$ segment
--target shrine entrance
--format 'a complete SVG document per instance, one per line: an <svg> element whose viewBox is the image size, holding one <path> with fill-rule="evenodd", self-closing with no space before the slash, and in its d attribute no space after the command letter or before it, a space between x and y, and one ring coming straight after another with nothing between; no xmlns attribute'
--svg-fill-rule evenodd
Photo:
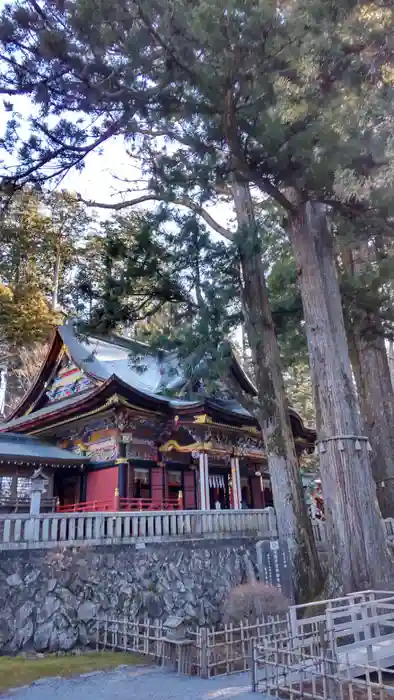
<svg viewBox="0 0 394 700"><path fill-rule="evenodd" d="M54 495L58 500L60 506L65 506L80 502L80 476L78 475L65 476L60 473L55 473L54 482Z"/></svg>
<svg viewBox="0 0 394 700"><path fill-rule="evenodd" d="M220 509L227 509L231 508L230 497L229 478L229 474L224 473L216 474L209 473L208 479L209 487L209 497L210 509L218 508L217 504L220 503Z"/></svg>
<svg viewBox="0 0 394 700"><path fill-rule="evenodd" d="M127 497L130 499L150 499L151 495L151 469L134 467L129 463L128 466L127 493Z"/></svg>
<svg viewBox="0 0 394 700"><path fill-rule="evenodd" d="M169 470L167 473L167 498L171 500L172 499L177 500L182 493L182 501L184 498L184 492L183 485L182 472L180 471Z"/></svg>

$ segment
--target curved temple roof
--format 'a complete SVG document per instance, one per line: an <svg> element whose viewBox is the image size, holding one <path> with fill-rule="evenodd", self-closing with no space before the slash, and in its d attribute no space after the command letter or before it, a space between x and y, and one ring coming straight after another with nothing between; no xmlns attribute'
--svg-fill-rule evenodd
<svg viewBox="0 0 394 700"><path fill-rule="evenodd" d="M89 375L104 381L114 375L130 386L144 392L157 394L165 390L172 390L182 387L185 381L179 362L175 354L171 353L150 353L148 346L115 335L107 339L89 336L77 336L71 324L66 324L58 329L64 343L67 347L74 362Z"/></svg>
<svg viewBox="0 0 394 700"><path fill-rule="evenodd" d="M0 433L0 462L40 464L50 466L60 465L73 467L82 466L86 461L86 457L79 457L72 452L41 441L33 437L14 433Z"/></svg>
<svg viewBox="0 0 394 700"><path fill-rule="evenodd" d="M39 375L31 388L14 412L0 428L0 432L22 428L37 421L52 421L52 414L73 411L78 405L99 400L100 395L108 397L108 392L114 391L129 392L144 406L156 410L173 413L184 411L214 412L221 422L257 424L250 413L234 399L198 396L194 401L179 397L170 398L169 394L181 391L187 381L180 362L175 353L165 352L149 352L149 347L141 343L116 335L105 337L86 336L77 332L74 324L69 322L57 329L50 350ZM48 404L45 398L46 392L57 371L61 351L64 346L75 365L81 369L87 377L95 381L95 386ZM229 371L245 393L255 397L256 389L234 354ZM311 445L316 439L315 431L305 427L301 418L295 410L289 408L290 416L296 427L295 432Z"/></svg>

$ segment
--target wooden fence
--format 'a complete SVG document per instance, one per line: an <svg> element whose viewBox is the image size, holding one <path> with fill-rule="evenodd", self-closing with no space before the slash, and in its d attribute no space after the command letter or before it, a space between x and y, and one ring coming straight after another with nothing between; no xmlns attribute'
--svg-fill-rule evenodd
<svg viewBox="0 0 394 700"><path fill-rule="evenodd" d="M308 643L300 644L300 639L291 638L262 644L255 640L252 647L252 691L283 700L295 700L299 698L311 700L392 700L394 692L394 670L388 667L384 668L378 663L366 662L358 666L356 672L353 665L347 658L341 663L329 647L329 641L321 634L308 639Z"/></svg>
<svg viewBox="0 0 394 700"><path fill-rule="evenodd" d="M97 650L106 649L136 652L148 656L165 665L169 664L182 673L208 678L252 670L252 639L273 641L282 637L287 637L289 632L289 621L287 616L278 616L263 620L257 620L251 623L246 620L236 625L230 624L220 628L207 628L187 629L186 639L177 643L168 639L164 622L160 620L152 620L147 617L136 620L103 618L97 619L96 638L95 642Z"/></svg>
<svg viewBox="0 0 394 700"><path fill-rule="evenodd" d="M0 549L21 549L50 548L60 546L76 546L84 544L116 544L157 541L179 538L245 536L257 536L263 538L277 538L277 533L275 513L272 508L258 510L186 511L95 513L45 514L34 517L27 515L12 515L0 518Z"/></svg>
<svg viewBox="0 0 394 700"><path fill-rule="evenodd" d="M290 610L291 634L293 638L316 634L322 623L325 629L334 633L338 619L341 627L344 621L349 625L364 625L365 629L371 624L371 619L378 615L389 613L393 616L394 591L371 590L354 592L342 597L312 602L305 604L292 606Z"/></svg>
<svg viewBox="0 0 394 700"><path fill-rule="evenodd" d="M194 634L196 653L196 673L202 677L208 678L249 671L252 669L252 650L253 640L273 642L278 639L288 637L289 621L287 616L278 616L270 619L258 620L252 623L246 620L235 625L233 624L225 625L222 629L208 628L200 628Z"/></svg>
<svg viewBox="0 0 394 700"><path fill-rule="evenodd" d="M325 522L314 518L312 520L312 524L315 540L318 544L324 544L326 540L326 529ZM384 529L386 536L388 540L394 540L394 518L388 518L382 521L382 525Z"/></svg>
<svg viewBox="0 0 394 700"><path fill-rule="evenodd" d="M162 664L170 664L180 672L208 678L248 671L252 672L254 690L284 698L308 697L320 700L342 696L329 693L345 681L347 690L372 668L384 671L394 665L394 593L385 591L366 591L318 603L324 608L312 618L298 616L304 606L291 606L289 614L253 621L245 621L220 627L183 628L181 638L177 640L170 639L166 624L162 620L97 618L95 643L97 648L138 652L151 657ZM360 696L346 698L346 700L360 700ZM368 700L379 700L368 694ZM376 685L382 686L382 676Z"/></svg>

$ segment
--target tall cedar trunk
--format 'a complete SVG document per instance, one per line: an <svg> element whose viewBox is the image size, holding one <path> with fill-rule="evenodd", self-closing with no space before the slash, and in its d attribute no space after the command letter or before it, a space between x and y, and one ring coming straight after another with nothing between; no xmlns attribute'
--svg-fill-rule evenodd
<svg viewBox="0 0 394 700"><path fill-rule="evenodd" d="M362 416L373 450L371 456L372 473L376 484L378 501L383 518L394 517L394 393L391 378L381 319L377 311L364 311L358 309L354 321L348 324L347 332L354 374L359 397ZM362 244L352 251L347 250L343 252L342 259L346 272L359 278L360 283L370 260L370 251L367 244Z"/></svg>
<svg viewBox="0 0 394 700"><path fill-rule="evenodd" d="M261 246L255 221L252 202L248 184L234 182L232 188L239 230L238 243L241 262L245 323L255 368L259 407L259 419L267 452L268 462L278 526L279 536L288 541L292 555L295 589L299 599L306 600L322 589L322 576L311 525L304 498L301 477L294 442L284 387L279 351L270 308L262 260Z"/></svg>
<svg viewBox="0 0 394 700"><path fill-rule="evenodd" d="M391 379L393 387L394 387L394 343L391 339L388 344L388 360Z"/></svg>
<svg viewBox="0 0 394 700"><path fill-rule="evenodd" d="M320 422L318 438L320 449L320 469L327 515L327 532L332 560L331 569L337 587L347 592L368 588L378 588L388 582L393 571L392 562L382 525L370 463L367 438L363 439L363 426L353 382L331 234L328 227L325 207L317 203L297 201L296 212L291 215L291 234L297 266L305 320L310 361L319 396Z"/></svg>
<svg viewBox="0 0 394 700"><path fill-rule="evenodd" d="M53 291L52 296L52 302L51 306L53 311L57 311L60 277L61 255L61 247L59 241L56 252L56 257L54 271Z"/></svg>

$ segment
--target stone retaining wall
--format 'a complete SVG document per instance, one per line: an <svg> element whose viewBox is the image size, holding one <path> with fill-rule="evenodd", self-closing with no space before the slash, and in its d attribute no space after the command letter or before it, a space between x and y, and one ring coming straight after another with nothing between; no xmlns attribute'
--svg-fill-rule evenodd
<svg viewBox="0 0 394 700"><path fill-rule="evenodd" d="M145 547L133 546L99 547L71 549L0 552L0 653L11 653L20 650L53 651L66 650L85 645L94 638L96 617L107 615L113 617L147 615L154 618L177 614L198 625L214 624L219 621L229 589L245 581L251 562L255 568L256 540L243 538L230 541L190 541L178 544L150 544Z"/></svg>

